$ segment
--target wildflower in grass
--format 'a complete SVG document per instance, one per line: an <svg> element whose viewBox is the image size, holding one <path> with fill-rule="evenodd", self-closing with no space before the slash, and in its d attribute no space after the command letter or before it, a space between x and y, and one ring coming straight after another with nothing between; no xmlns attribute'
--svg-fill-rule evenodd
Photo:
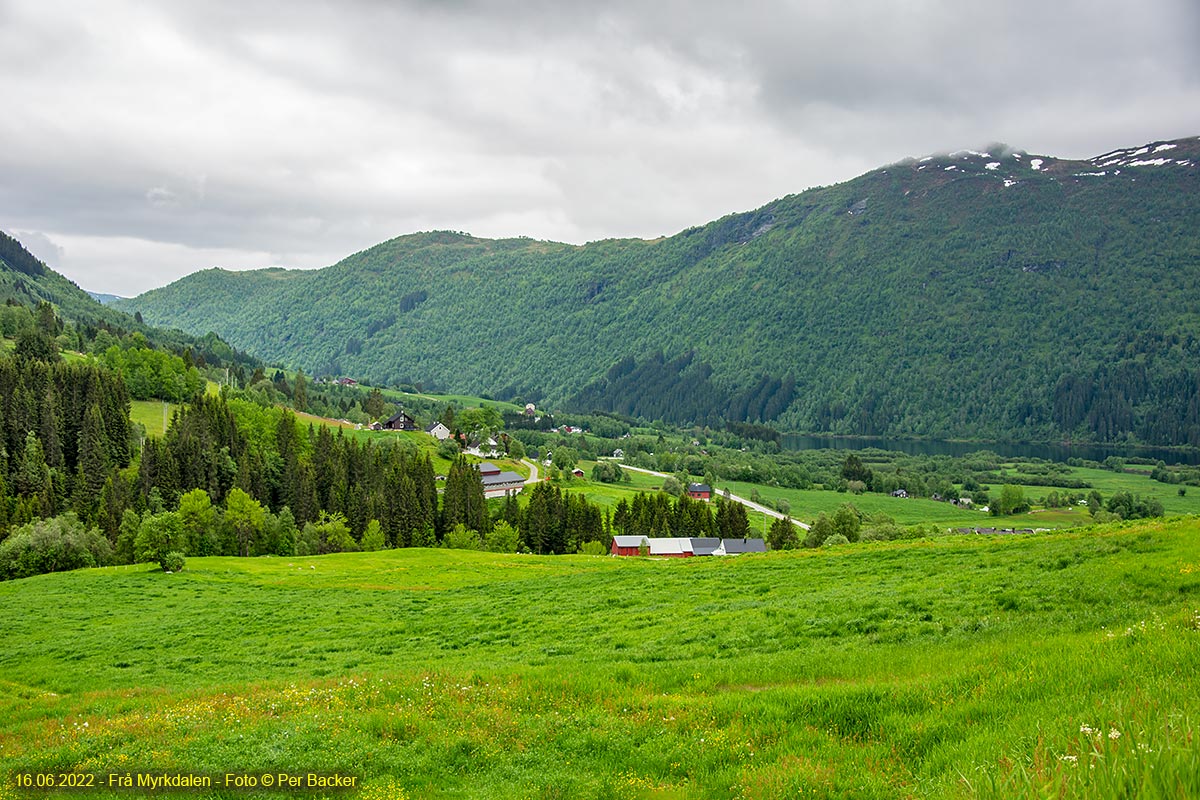
<svg viewBox="0 0 1200 800"><path fill-rule="evenodd" d="M1060 760L1067 763L1072 765L1076 765L1078 761L1078 756L1070 754L1065 754L1060 756Z"/></svg>
<svg viewBox="0 0 1200 800"><path fill-rule="evenodd" d="M1113 740L1120 739L1121 735L1120 731L1115 728L1110 728L1108 735L1109 740Z"/></svg>
<svg viewBox="0 0 1200 800"><path fill-rule="evenodd" d="M360 800L407 800L408 796L404 789L390 776L383 784L367 784L359 796Z"/></svg>
<svg viewBox="0 0 1200 800"><path fill-rule="evenodd" d="M1096 733L1096 729L1093 728L1086 724L1081 724L1079 732L1086 735L1092 735Z"/></svg>

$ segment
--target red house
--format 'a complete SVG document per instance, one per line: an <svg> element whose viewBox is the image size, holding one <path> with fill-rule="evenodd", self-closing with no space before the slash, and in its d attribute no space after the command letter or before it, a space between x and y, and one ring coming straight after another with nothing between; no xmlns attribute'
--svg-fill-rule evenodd
<svg viewBox="0 0 1200 800"><path fill-rule="evenodd" d="M700 499L707 500L711 498L712 490L710 486L706 484L696 483L689 483L687 487L687 495L693 499Z"/></svg>

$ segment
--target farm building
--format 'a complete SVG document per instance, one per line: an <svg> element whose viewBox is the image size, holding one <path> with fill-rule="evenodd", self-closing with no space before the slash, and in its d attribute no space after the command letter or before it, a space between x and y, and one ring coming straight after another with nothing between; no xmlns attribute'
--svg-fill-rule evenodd
<svg viewBox="0 0 1200 800"><path fill-rule="evenodd" d="M614 535L609 554L619 556L637 556L644 542L649 555L663 557L681 557L731 555L752 552L766 552L765 542L761 539L728 539L693 537L650 537L635 535Z"/></svg>
<svg viewBox="0 0 1200 800"><path fill-rule="evenodd" d="M426 433L441 441L448 439L451 435L451 431L441 421L436 421L424 430Z"/></svg>
<svg viewBox="0 0 1200 800"><path fill-rule="evenodd" d="M610 549L610 554L620 556L634 556L638 555L641 544L644 541L648 543L648 538L640 535L614 535Z"/></svg>
<svg viewBox="0 0 1200 800"><path fill-rule="evenodd" d="M708 484L696 483L689 483L687 486L687 495L693 499L700 499L707 500L711 498L712 490Z"/></svg>
<svg viewBox="0 0 1200 800"><path fill-rule="evenodd" d="M738 539L722 539L719 550L713 555L736 555L745 553L766 552L766 546L764 540L760 538L748 538Z"/></svg>
<svg viewBox="0 0 1200 800"><path fill-rule="evenodd" d="M389 430L414 431L418 429L414 419L403 411L399 411L384 422L382 428Z"/></svg>
<svg viewBox="0 0 1200 800"><path fill-rule="evenodd" d="M519 474L511 471L501 471L500 468L490 462L484 462L478 465L485 497L490 498L501 497L510 492L519 493L523 487L525 479Z"/></svg>

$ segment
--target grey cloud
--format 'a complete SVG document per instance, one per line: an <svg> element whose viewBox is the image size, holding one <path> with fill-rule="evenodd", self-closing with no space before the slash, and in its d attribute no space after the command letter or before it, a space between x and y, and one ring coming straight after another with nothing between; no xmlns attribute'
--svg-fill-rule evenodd
<svg viewBox="0 0 1200 800"><path fill-rule="evenodd" d="M82 284L89 268L114 270L120 254L101 240L145 242L121 269L122 282L142 263L148 288L184 270L188 257L317 266L391 236L433 227L576 241L613 236L665 234L817 184L831 183L905 156L1004 141L1033 152L1081 157L1155 138L1198 133L1197 7L1186 0L1149 0L1132 11L1114 2L976 4L935 0L910 2L606 2L316 2L110 2L102 12L65 0L0 0L0 90L21 113L0 118L0 223L68 243L64 262Z"/></svg>
<svg viewBox="0 0 1200 800"><path fill-rule="evenodd" d="M39 231L13 230L9 234L19 240L30 253L52 268L60 269L63 262L64 248L55 242L51 238Z"/></svg>

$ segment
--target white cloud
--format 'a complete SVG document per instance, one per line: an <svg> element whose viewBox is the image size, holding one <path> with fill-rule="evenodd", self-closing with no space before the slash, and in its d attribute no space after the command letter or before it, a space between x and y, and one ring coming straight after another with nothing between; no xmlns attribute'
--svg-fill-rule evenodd
<svg viewBox="0 0 1200 800"><path fill-rule="evenodd" d="M107 292L125 296L135 296L151 286L163 285L198 270L213 267L252 269L279 266L298 268L313 268L328 265L345 254L340 253L316 252L309 254L274 253L244 249L194 247L172 242L158 242L140 238L123 236L83 236L60 233L51 233L40 237L55 244L61 264L60 269L86 290ZM102 276L104 281L102 287L76 276ZM27 238L14 233L22 242L28 245ZM35 255L41 256L37 251L30 248Z"/></svg>

